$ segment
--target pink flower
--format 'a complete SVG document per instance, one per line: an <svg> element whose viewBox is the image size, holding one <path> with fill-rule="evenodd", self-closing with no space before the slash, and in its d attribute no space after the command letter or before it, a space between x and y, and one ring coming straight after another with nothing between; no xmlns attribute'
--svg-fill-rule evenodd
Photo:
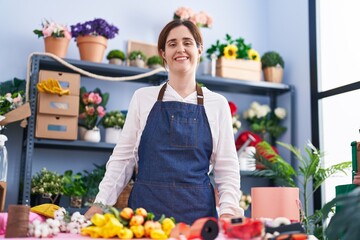
<svg viewBox="0 0 360 240"><path fill-rule="evenodd" d="M101 96L97 93L95 93L91 92L88 97L89 104L90 103L100 104L102 100Z"/></svg>
<svg viewBox="0 0 360 240"><path fill-rule="evenodd" d="M94 115L95 111L95 108L91 106L87 106L85 107L86 113L86 114L90 116Z"/></svg>
<svg viewBox="0 0 360 240"><path fill-rule="evenodd" d="M194 14L194 13L191 8L185 7L181 7L176 10L175 15L178 17L182 20L187 20L191 18Z"/></svg>
<svg viewBox="0 0 360 240"><path fill-rule="evenodd" d="M104 107L102 106L98 106L97 109L98 115L101 117L103 117L105 114L106 113Z"/></svg>

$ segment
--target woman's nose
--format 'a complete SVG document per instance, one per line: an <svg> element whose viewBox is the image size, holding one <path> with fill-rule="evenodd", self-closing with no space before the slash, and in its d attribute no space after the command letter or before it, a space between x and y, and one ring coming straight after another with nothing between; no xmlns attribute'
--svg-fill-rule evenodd
<svg viewBox="0 0 360 240"><path fill-rule="evenodd" d="M183 45L179 44L177 48L177 52L185 52L185 49Z"/></svg>

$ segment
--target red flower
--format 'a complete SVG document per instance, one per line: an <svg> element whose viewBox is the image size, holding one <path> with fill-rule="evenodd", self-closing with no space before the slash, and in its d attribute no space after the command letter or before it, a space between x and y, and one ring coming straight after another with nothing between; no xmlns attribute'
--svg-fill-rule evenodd
<svg viewBox="0 0 360 240"><path fill-rule="evenodd" d="M230 112L231 110L231 115L234 116L235 115L237 111L237 107L233 102L229 101L228 104L229 102Z"/></svg>

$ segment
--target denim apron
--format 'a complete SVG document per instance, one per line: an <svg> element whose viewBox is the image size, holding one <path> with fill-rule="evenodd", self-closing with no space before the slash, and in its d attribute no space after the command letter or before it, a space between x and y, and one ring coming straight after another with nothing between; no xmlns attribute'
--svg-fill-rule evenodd
<svg viewBox="0 0 360 240"><path fill-rule="evenodd" d="M191 224L200 217L217 217L214 190L208 175L212 146L212 137L210 128L203 104L203 95L201 87L197 84L197 104L192 104L174 101L162 101L167 84L164 84L159 93L157 101L149 113L148 119L140 140L138 152L139 157L138 164L138 171L132 191L129 197L129 207L134 209L141 207L155 214L155 220L163 214L168 217L174 217L176 221Z"/></svg>

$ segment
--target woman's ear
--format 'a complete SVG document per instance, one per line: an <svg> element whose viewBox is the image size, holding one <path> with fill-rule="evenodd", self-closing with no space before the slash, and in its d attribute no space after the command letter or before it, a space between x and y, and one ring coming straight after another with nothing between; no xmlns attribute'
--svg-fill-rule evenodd
<svg viewBox="0 0 360 240"><path fill-rule="evenodd" d="M162 50L160 50L161 56L165 62L165 52Z"/></svg>

